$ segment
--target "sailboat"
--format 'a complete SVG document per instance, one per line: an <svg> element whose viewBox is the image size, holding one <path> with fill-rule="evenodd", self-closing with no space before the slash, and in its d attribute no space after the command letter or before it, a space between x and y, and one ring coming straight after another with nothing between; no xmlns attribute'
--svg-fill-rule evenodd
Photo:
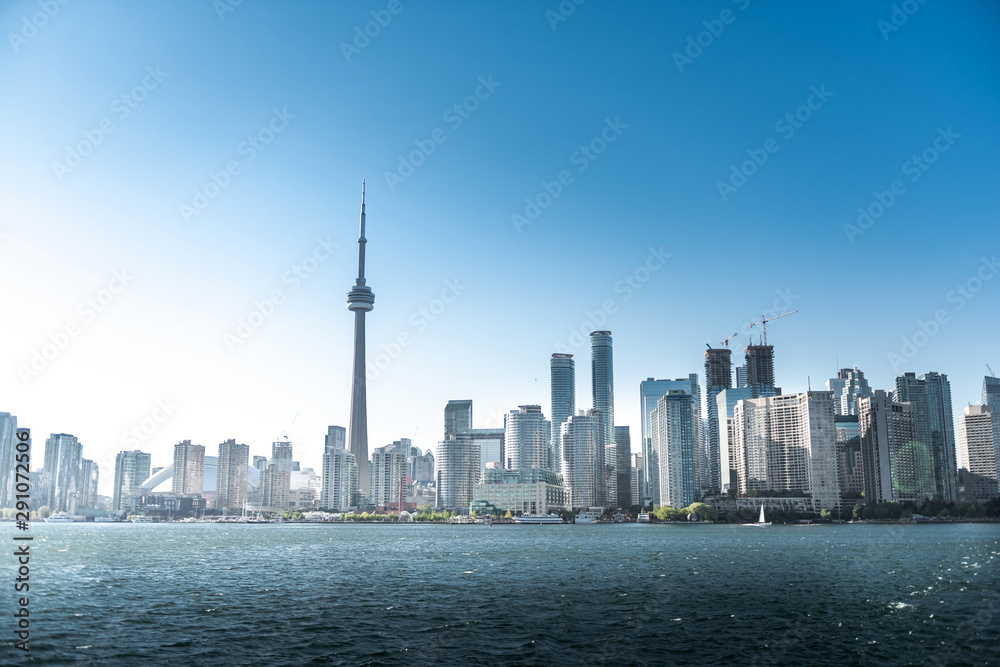
<svg viewBox="0 0 1000 667"><path fill-rule="evenodd" d="M756 525L762 527L770 526L772 524L769 522L765 522L764 507L762 503L760 510L760 514L758 522Z"/></svg>

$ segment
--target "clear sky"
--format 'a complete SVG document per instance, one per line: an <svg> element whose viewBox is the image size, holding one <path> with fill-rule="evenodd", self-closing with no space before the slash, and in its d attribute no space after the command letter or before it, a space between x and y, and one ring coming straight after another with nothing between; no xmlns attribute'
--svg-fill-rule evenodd
<svg viewBox="0 0 1000 667"><path fill-rule="evenodd" d="M101 466L101 493L110 493L114 453L138 447L166 466L174 443L188 438L215 454L219 442L233 437L261 456L290 427L297 460L319 469L326 425L348 423L353 318L344 301L356 274L361 179L367 177L368 277L377 299L368 319L369 391L370 448L404 437L431 449L443 435L443 407L449 399L472 398L476 427L500 426L503 412L533 402L549 412L549 356L559 350L577 354L578 408L590 407L588 332L595 324L614 333L617 424L631 426L637 450L639 381L704 373L703 349L740 330L731 345L740 359L750 323L769 310L800 311L769 326L778 384L787 392L821 387L840 365L861 367L875 387L890 389L897 371L941 371L951 378L955 411L978 398L987 362L999 370L998 164L1000 92L1000 6L993 2L766 3L750 0L686 3L536 2L278 2L221 0L87 3L49 1L0 4L0 147L0 307L3 313L0 406L34 431L38 467L48 433L72 432ZM122 436L146 423L140 440Z"/></svg>

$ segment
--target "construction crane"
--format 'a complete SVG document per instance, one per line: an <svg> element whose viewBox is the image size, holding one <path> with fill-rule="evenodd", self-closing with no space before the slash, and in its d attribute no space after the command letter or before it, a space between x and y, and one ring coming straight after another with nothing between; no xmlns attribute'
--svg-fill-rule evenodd
<svg viewBox="0 0 1000 667"><path fill-rule="evenodd" d="M766 324L771 321L799 312L796 310L785 312L769 319L762 315L762 320L759 322L755 322L750 325L751 327L758 325L762 325L763 331L762 344L767 346L766 329Z"/></svg>
<svg viewBox="0 0 1000 667"><path fill-rule="evenodd" d="M284 433L284 440L287 441L289 440L289 436L290 432L294 426L295 421L297 420L298 414L298 412L293 419L293 421L289 427Z"/></svg>
<svg viewBox="0 0 1000 667"><path fill-rule="evenodd" d="M996 377L996 375L988 363L986 364L991 377Z"/></svg>
<svg viewBox="0 0 1000 667"><path fill-rule="evenodd" d="M735 333L725 339L720 343L723 347L728 348L728 344L731 339L736 337L737 336L739 332L735 332Z"/></svg>

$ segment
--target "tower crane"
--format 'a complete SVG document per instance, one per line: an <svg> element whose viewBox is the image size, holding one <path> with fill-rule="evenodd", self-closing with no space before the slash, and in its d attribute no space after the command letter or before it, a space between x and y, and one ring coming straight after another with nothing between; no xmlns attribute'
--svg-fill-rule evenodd
<svg viewBox="0 0 1000 667"><path fill-rule="evenodd" d="M297 413L288 429L284 432L284 440L287 441L289 440L289 436L290 432L294 426L295 421L297 420L298 414L299 413Z"/></svg>
<svg viewBox="0 0 1000 667"><path fill-rule="evenodd" d="M731 339L736 337L737 336L739 332L735 332L735 333L723 340L720 344L726 348L728 348L728 344Z"/></svg>
<svg viewBox="0 0 1000 667"><path fill-rule="evenodd" d="M793 310L788 312L777 315L769 319L762 315L762 320L759 322L755 322L750 325L752 327L758 325L762 325L763 331L763 345L767 345L766 330L766 324L772 321L798 312L797 310Z"/></svg>

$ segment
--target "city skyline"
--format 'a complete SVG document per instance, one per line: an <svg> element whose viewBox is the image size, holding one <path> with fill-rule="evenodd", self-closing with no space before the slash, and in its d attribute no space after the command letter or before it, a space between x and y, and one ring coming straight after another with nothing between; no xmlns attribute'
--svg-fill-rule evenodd
<svg viewBox="0 0 1000 667"><path fill-rule="evenodd" d="M552 353L586 354L590 330L611 330L615 339L616 425L641 432L637 384L645 378L700 377L707 397L702 351L731 335L739 358L757 319L794 309L799 313L772 325L775 383L787 394L820 387L842 368L860 367L873 389L891 390L898 373L943 372L951 381L954 419L979 398L990 350L1000 292L990 228L995 230L992 153L998 132L988 112L999 97L990 65L998 56L989 27L998 10L987 3L922 7L900 30L886 35L877 26L891 8L857 4L837 8L730 7L737 19L679 71L676 58L719 12L707 7L645 7L649 21L589 4L552 26L542 7L463 7L450 13L407 4L371 44L348 57L339 46L373 18L369 5L308 6L310 19L246 3L219 18L211 7L61 8L57 17L8 52L1 74L13 100L0 114L8 158L0 167L5 212L0 218L0 305L16 319L5 340L0 405L41 442L51 434L72 433L100 467L100 492L109 496L118 451L150 451L156 466L170 463L173 445L188 439L212 451L230 438L263 455L291 423L297 458L319 468L328 425L350 423L352 326L343 309L343 285L352 280L357 180L367 176L380 245L368 265L378 278L380 307L367 320L369 450L409 437L424 452L441 440L440 407L458 396L476 400L479 427L498 427L511 408L537 404L551 417L548 364ZM459 62L425 46L428 34L452 33L468 57ZM0 23L16 30L38 5L15 1L0 8ZM498 55L491 46L520 39L543 43L527 56ZM955 44L946 58L923 47L945 36ZM586 374L581 370L575 403L592 405ZM778 36L771 48L752 46L764 26ZM531 326L513 336L507 320L514 312ZM121 33L137 36L127 51L109 47ZM898 288L871 296L878 283ZM91 141L87 155L67 156ZM957 233L954 219L976 233Z"/></svg>

